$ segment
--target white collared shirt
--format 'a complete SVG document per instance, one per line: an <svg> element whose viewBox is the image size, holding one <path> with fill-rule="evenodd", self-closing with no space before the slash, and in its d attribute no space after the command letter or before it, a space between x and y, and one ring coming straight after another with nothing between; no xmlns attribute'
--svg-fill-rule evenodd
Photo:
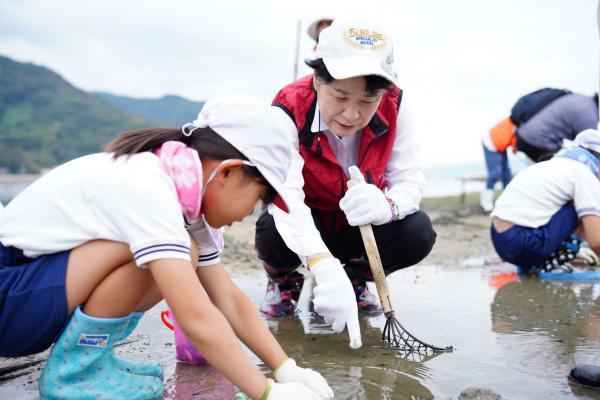
<svg viewBox="0 0 600 400"><path fill-rule="evenodd" d="M555 213L566 204L572 201L577 214L579 218L588 215L600 216L600 184L597 177L581 162L564 157L555 157L549 160L535 164L525 169L516 175L497 200L491 216L500 218L516 225L531 228L538 228L547 224Z"/></svg>
<svg viewBox="0 0 600 400"><path fill-rule="evenodd" d="M128 244L137 266L145 268L152 260L173 258L190 261L190 233L197 242L199 256L197 262L198 267L219 263L219 253L210 240L203 226L195 225L186 231L181 207L174 184L162 168L159 158L147 151L114 159L112 153L98 153L77 158L55 168L27 187L0 212L0 242L6 246L13 246L22 250L25 256L33 258L72 249L92 240L101 239Z"/></svg>
<svg viewBox="0 0 600 400"><path fill-rule="evenodd" d="M302 173L304 162L299 153L299 142L297 126L282 109L280 115L288 121L289 131L295 149L289 174L285 183L293 211L288 214L271 205L268 211L273 215L277 229L287 246L299 256L304 264L306 257L318 253L330 253L315 225L309 208L304 202L304 181ZM401 219L419 210L425 179L421 169L416 138L411 115L406 105L406 96L403 96L397 119L395 142L385 172L387 183L385 194L397 204ZM340 138L331 131L320 115L318 101L311 127L312 132L324 132L338 161L348 176L348 167L356 165L362 129L350 136Z"/></svg>

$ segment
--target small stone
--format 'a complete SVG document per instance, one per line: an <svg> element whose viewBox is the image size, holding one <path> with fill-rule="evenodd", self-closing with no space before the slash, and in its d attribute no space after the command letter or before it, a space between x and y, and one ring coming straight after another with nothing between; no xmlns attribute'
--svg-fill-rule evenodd
<svg viewBox="0 0 600 400"><path fill-rule="evenodd" d="M501 400L503 399L500 395L489 389L481 388L475 388L471 387L473 388L468 388L463 390L459 395L458 400Z"/></svg>

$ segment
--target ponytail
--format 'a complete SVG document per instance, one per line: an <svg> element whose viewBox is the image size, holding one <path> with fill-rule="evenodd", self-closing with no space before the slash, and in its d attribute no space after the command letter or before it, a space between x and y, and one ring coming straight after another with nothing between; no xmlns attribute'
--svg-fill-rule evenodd
<svg viewBox="0 0 600 400"><path fill-rule="evenodd" d="M161 147L163 143L170 141L177 141L182 142L198 152L200 159L207 159L220 160L235 159L248 160L247 157L209 127L193 129L192 135L184 135L182 129L168 128L153 128L136 130L122 133L106 146L105 151L112 153L114 158L122 156L151 151ZM268 189L263 198L263 202L268 203L272 202L276 195L275 191L255 167L243 165L245 175L266 185Z"/></svg>

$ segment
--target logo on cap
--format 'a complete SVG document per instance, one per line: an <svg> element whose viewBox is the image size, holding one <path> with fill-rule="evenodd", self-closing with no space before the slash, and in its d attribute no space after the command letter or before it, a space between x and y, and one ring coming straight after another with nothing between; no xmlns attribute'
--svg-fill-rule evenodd
<svg viewBox="0 0 600 400"><path fill-rule="evenodd" d="M377 50L385 47L388 41L387 35L368 29L349 28L349 29L344 30L344 38L347 44L355 48L362 50L366 49Z"/></svg>

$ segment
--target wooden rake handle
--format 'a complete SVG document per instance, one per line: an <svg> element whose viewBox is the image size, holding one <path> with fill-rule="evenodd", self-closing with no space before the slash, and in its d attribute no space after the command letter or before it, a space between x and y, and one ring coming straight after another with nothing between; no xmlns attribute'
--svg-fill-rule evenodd
<svg viewBox="0 0 600 400"><path fill-rule="evenodd" d="M383 307L384 313L388 313L393 311L389 297L389 290L380 256L371 225L369 224L359 226L364 246L366 250L369 263L375 283L379 297ZM349 188L350 188L361 183L356 180L349 180L347 183Z"/></svg>

